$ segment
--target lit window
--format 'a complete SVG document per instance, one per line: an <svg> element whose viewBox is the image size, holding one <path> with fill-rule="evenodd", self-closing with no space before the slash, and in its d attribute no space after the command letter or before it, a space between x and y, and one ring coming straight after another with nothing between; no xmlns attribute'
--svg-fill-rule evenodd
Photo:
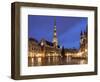
<svg viewBox="0 0 100 82"><path fill-rule="evenodd" d="M43 44L45 43L41 42L41 46L45 45Z"/></svg>

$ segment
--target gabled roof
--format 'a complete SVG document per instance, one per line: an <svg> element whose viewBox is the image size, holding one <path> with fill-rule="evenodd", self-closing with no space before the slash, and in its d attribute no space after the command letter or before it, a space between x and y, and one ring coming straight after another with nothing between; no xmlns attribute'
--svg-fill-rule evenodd
<svg viewBox="0 0 100 82"><path fill-rule="evenodd" d="M29 41L33 41L37 43L39 42L37 40L33 38L29 38Z"/></svg>
<svg viewBox="0 0 100 82"><path fill-rule="evenodd" d="M53 43L46 40L45 39L46 44L50 46L53 46Z"/></svg>
<svg viewBox="0 0 100 82"><path fill-rule="evenodd" d="M53 47L53 43L49 41L45 40L44 40L47 46L48 45ZM33 41L40 45L40 43L38 42L39 41L33 38L30 38L27 40L32 41ZM57 47L60 48L59 44Z"/></svg>

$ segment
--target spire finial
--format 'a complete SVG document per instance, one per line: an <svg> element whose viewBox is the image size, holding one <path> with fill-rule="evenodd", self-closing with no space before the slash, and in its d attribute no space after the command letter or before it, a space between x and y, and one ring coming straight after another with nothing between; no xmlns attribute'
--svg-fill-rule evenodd
<svg viewBox="0 0 100 82"><path fill-rule="evenodd" d="M82 30L80 34L83 35Z"/></svg>
<svg viewBox="0 0 100 82"><path fill-rule="evenodd" d="M56 17L54 17L54 26L56 26Z"/></svg>

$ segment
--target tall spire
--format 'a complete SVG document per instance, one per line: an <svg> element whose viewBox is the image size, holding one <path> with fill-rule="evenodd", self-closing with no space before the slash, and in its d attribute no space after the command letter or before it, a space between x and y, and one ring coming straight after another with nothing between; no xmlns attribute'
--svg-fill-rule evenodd
<svg viewBox="0 0 100 82"><path fill-rule="evenodd" d="M56 17L54 17L54 27L56 27Z"/></svg>
<svg viewBox="0 0 100 82"><path fill-rule="evenodd" d="M54 17L54 32L53 39L53 43L54 47L57 47L58 43L56 30L56 17Z"/></svg>

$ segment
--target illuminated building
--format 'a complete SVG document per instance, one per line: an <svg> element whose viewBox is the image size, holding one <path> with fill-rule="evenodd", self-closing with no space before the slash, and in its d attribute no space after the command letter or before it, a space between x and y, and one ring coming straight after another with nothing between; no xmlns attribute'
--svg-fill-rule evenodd
<svg viewBox="0 0 100 82"><path fill-rule="evenodd" d="M41 57L54 56L61 56L61 50L58 44L57 36L56 29L56 20L55 18L54 25L54 29L53 42L50 42L44 39L43 39L39 42L36 40L32 38L29 39L28 44L29 49L27 50L29 50L29 54L28 57Z"/></svg>
<svg viewBox="0 0 100 82"><path fill-rule="evenodd" d="M63 49L59 47L61 46L63 45L61 45L59 46L58 43L57 35L56 24L56 17L54 20L54 27L53 38L52 42L50 42L44 39L42 39L39 41L38 41L33 38L29 38L28 43L28 49L29 53L28 51L28 57L32 57L30 58L35 57L60 57L64 56L65 57L80 58L87 58L87 54L88 52L87 47L88 43L87 36L87 30L83 32L81 32L80 37L80 48L78 49L73 48L75 49L69 49L67 48Z"/></svg>
<svg viewBox="0 0 100 82"><path fill-rule="evenodd" d="M83 57L87 57L88 51L88 39L87 35L88 37L87 29L86 27L86 31L82 32L81 31L80 43L80 47L79 54L81 52L82 53L81 56Z"/></svg>

